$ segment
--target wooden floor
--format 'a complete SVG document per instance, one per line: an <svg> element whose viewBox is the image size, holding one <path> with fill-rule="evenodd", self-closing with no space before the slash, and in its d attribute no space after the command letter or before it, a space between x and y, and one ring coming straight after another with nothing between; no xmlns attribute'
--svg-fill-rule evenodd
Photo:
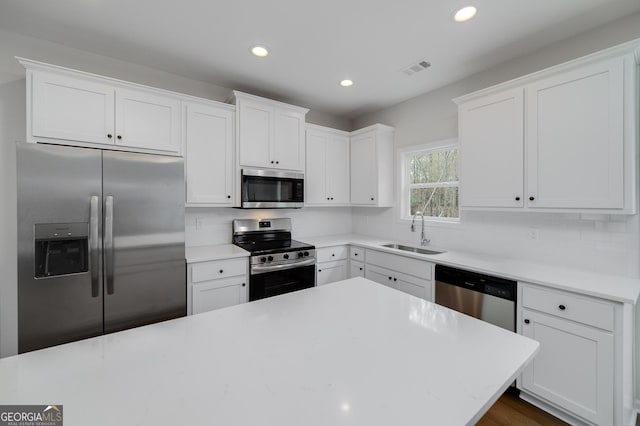
<svg viewBox="0 0 640 426"><path fill-rule="evenodd" d="M512 426L516 425L537 426L545 426L568 425L564 422L521 399L513 393L508 391L504 394L498 400L480 420L477 424L479 426Z"/></svg>

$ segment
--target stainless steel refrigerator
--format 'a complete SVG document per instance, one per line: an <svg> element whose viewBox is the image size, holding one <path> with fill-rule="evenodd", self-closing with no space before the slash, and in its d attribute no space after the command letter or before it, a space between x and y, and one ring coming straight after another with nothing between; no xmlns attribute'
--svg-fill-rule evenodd
<svg viewBox="0 0 640 426"><path fill-rule="evenodd" d="M186 271L184 250L184 167L182 158L155 155L41 144L17 144L18 269L18 340L20 353L186 315Z"/></svg>

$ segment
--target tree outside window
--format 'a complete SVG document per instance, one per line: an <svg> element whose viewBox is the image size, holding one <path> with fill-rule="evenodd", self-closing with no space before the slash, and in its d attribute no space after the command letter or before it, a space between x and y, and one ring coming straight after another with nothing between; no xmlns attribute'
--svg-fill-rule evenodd
<svg viewBox="0 0 640 426"><path fill-rule="evenodd" d="M402 160L403 178L403 210L402 214L404 218L410 217L417 212L422 212L427 218L446 221L459 221L459 209L458 196L459 190L458 167L458 145L449 145L404 152Z"/></svg>

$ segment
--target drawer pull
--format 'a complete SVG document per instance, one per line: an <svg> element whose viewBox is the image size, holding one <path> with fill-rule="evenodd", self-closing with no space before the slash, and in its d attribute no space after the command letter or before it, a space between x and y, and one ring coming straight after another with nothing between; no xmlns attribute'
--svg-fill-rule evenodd
<svg viewBox="0 0 640 426"><path fill-rule="evenodd" d="M397 278L393 278L394 283L396 280L397 282Z"/></svg>
<svg viewBox="0 0 640 426"><path fill-rule="evenodd" d="M335 257L335 254L332 254L332 257Z"/></svg>
<svg viewBox="0 0 640 426"><path fill-rule="evenodd" d="M530 320L529 319L525 319L524 322L525 324L529 324L530 322Z"/></svg>
<svg viewBox="0 0 640 426"><path fill-rule="evenodd" d="M558 306L559 309L563 311L566 310L566 306L561 304L561 305Z"/></svg>
<svg viewBox="0 0 640 426"><path fill-rule="evenodd" d="M388 277L388 280L392 280L392 277Z"/></svg>
<svg viewBox="0 0 640 426"><path fill-rule="evenodd" d="M224 272L223 269L220 269L219 272L221 274Z"/></svg>
<svg viewBox="0 0 640 426"><path fill-rule="evenodd" d="M361 267L358 269L361 271L364 269Z"/></svg>
<svg viewBox="0 0 640 426"><path fill-rule="evenodd" d="M358 256L358 253L354 253L354 256Z"/></svg>
<svg viewBox="0 0 640 426"><path fill-rule="evenodd" d="M246 283L242 283L242 286L245 287L246 285Z"/></svg>

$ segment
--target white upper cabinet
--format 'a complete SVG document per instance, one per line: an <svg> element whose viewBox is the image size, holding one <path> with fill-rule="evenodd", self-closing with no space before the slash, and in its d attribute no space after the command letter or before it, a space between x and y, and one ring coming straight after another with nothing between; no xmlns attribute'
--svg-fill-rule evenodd
<svg viewBox="0 0 640 426"><path fill-rule="evenodd" d="M350 200L349 195L349 172L350 168L349 153L349 133L333 129L308 124L306 136L306 171L305 180L306 194L305 201L307 205L348 205Z"/></svg>
<svg viewBox="0 0 640 426"><path fill-rule="evenodd" d="M106 144L113 144L115 139L114 134L114 111L115 89L107 85L56 74L43 72L33 72L31 80L31 131L27 133L33 138L47 138L72 141Z"/></svg>
<svg viewBox="0 0 640 426"><path fill-rule="evenodd" d="M351 204L355 205L385 207L392 207L394 200L394 176L393 172L394 144L394 128L377 124L351 133L350 148L350 162L351 166L350 177L350 192Z"/></svg>
<svg viewBox="0 0 640 426"><path fill-rule="evenodd" d="M61 143L81 146L98 147L108 145L113 149L117 149L177 155L181 155L181 116L179 95L139 85L24 59L18 59L27 70L27 142Z"/></svg>
<svg viewBox="0 0 640 426"><path fill-rule="evenodd" d="M233 183L235 171L233 160L235 142L234 133L234 125L235 107L215 102L206 103L184 102L184 113L186 189L186 202L188 206L208 206L229 207L233 205Z"/></svg>
<svg viewBox="0 0 640 426"><path fill-rule="evenodd" d="M502 210L517 208L534 211L635 214L636 210L636 147L638 135L638 82L637 44L629 43L456 99L459 106L459 133L461 164L460 176L461 204L462 208L483 208Z"/></svg>
<svg viewBox="0 0 640 426"><path fill-rule="evenodd" d="M624 64L624 58L620 57L587 66L527 85L527 138L528 144L527 161L529 174L527 200L528 206L534 208L585 208L622 209L624 205Z"/></svg>
<svg viewBox="0 0 640 426"><path fill-rule="evenodd" d="M172 152L180 152L180 103L179 99L152 93L123 89L117 89L115 114L116 120L115 144L125 146Z"/></svg>
<svg viewBox="0 0 640 426"><path fill-rule="evenodd" d="M289 170L304 171L305 156L304 152L305 118L308 109L303 108L239 92L234 91L237 113L236 123L239 157L238 163L242 167L272 168Z"/></svg>
<svg viewBox="0 0 640 426"><path fill-rule="evenodd" d="M460 122L459 131L461 144L460 161L461 189L461 199L460 203L462 207L523 207L523 193L524 171L523 167L524 129L523 88L517 88L471 101L460 106L459 115ZM499 162L499 167L489 165Z"/></svg>

